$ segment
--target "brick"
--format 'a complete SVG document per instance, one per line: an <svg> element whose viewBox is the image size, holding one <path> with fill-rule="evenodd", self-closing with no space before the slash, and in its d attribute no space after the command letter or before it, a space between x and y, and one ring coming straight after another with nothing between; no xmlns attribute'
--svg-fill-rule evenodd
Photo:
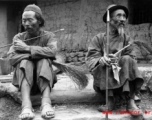
<svg viewBox="0 0 152 120"><path fill-rule="evenodd" d="M79 57L80 57L84 56L84 52L79 52L77 53Z"/></svg>
<svg viewBox="0 0 152 120"><path fill-rule="evenodd" d="M72 57L67 57L67 61L70 62L72 62Z"/></svg>
<svg viewBox="0 0 152 120"><path fill-rule="evenodd" d="M72 60L74 62L78 62L78 57L76 56L77 57L73 57Z"/></svg>
<svg viewBox="0 0 152 120"><path fill-rule="evenodd" d="M78 55L77 54L76 52L72 52L71 54L70 52L70 57L72 57L72 58Z"/></svg>
<svg viewBox="0 0 152 120"><path fill-rule="evenodd" d="M79 57L78 60L81 61L85 61L85 57Z"/></svg>

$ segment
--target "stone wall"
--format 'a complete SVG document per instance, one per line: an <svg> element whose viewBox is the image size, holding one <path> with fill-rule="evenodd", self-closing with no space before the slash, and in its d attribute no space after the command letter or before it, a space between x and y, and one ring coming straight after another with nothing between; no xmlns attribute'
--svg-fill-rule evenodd
<svg viewBox="0 0 152 120"><path fill-rule="evenodd" d="M65 31L56 33L57 37L59 38L58 41L58 47L60 51L62 51L61 55L65 54L66 56L66 61L69 62L83 62L86 54L88 45L90 41L93 36L100 32L104 32L106 30L106 26L104 22L102 21L102 17L108 5L113 4L119 4L124 5L128 8L128 0L38 0L38 4L42 9L46 23L45 29L50 31L54 31L63 28L65 29ZM139 63L151 63L151 57L152 59L151 53L152 55L151 44L152 28L150 23L146 23L148 24L132 25L128 25L127 30L128 34L129 34L136 40L145 41L143 42L147 44L138 44L136 45L136 49L137 57L139 61Z"/></svg>
<svg viewBox="0 0 152 120"><path fill-rule="evenodd" d="M152 24L150 23L143 23L145 24L133 25L128 25L127 31L135 41L139 41L143 42L141 43L136 44L136 51L137 57L139 61L139 63L152 63L151 58L152 60Z"/></svg>

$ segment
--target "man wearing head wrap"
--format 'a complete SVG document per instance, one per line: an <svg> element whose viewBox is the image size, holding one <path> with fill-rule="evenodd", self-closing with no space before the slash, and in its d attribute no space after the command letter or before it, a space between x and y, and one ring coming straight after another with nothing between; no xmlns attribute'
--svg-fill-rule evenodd
<svg viewBox="0 0 152 120"><path fill-rule="evenodd" d="M45 31L41 28L44 26L44 20L43 18L41 9L37 6L33 4L32 5L28 5L24 10L23 14L22 15L22 24L25 28L25 32L19 33L13 37L13 45L8 52L11 64L15 67L14 68L13 85L14 85L19 88L21 92L22 100L22 111L20 115L19 116L20 119L33 119L34 115L32 105L30 98L31 93L32 95L36 94L39 92L43 93L42 94L41 107L41 113L43 118L50 118L54 117L54 111L51 105L51 102L50 93L52 89L53 85L56 81L56 78L52 68L52 63L51 61L55 59L55 54L57 49L55 36L52 32ZM27 41L23 41L31 38L35 38L33 40ZM41 36L39 37L36 36Z"/></svg>
<svg viewBox="0 0 152 120"><path fill-rule="evenodd" d="M106 85L106 67L108 66L109 71L108 82L108 109L111 110L115 109L116 97L120 95L121 94L126 97L127 104L126 109L133 115L140 115L142 114L141 110L137 107L135 103L134 98L136 92L139 92L140 88L143 83L143 79L140 74L139 69L138 71L136 60L134 59L135 55L134 49L133 45L131 45L116 56L114 54L126 46L132 41L130 37L131 36L126 35L125 31L124 30L125 24L129 14L129 12L127 8L121 5L110 5L108 8L110 14L109 31L109 55L106 55L107 35L107 33L100 33L94 37L93 38L88 48L88 52L86 58L86 63L88 66L94 78L94 89L98 92L100 92L105 95ZM106 110L105 106L100 106L98 110L102 111ZM103 17L103 21L106 23L107 12L106 12ZM138 112L139 110L139 114L133 114L137 112Z"/></svg>

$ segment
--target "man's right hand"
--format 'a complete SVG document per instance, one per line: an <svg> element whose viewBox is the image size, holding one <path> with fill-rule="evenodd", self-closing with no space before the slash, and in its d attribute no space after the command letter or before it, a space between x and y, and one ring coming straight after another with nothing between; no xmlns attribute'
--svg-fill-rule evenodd
<svg viewBox="0 0 152 120"><path fill-rule="evenodd" d="M110 66L111 60L106 56L104 56L100 58L99 63L105 65Z"/></svg>
<svg viewBox="0 0 152 120"><path fill-rule="evenodd" d="M14 43L14 49L15 51L26 52L30 52L30 46L27 45L27 44L20 40L16 40Z"/></svg>

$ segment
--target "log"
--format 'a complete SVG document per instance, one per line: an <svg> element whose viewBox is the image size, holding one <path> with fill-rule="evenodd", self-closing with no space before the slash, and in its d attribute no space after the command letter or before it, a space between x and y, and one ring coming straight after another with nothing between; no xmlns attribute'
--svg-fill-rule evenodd
<svg viewBox="0 0 152 120"><path fill-rule="evenodd" d="M17 102L21 103L21 96L19 91L18 93L18 89L14 86L13 87L12 83L1 83L0 81L0 98L6 95L9 95L15 99L15 101L19 101Z"/></svg>

